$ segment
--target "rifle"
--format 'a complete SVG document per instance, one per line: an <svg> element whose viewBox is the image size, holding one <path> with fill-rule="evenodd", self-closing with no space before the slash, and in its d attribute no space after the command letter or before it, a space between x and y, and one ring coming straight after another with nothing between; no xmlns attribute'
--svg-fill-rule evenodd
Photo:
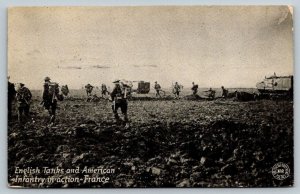
<svg viewBox="0 0 300 194"><path fill-rule="evenodd" d="M113 110L115 113L116 109L116 99L114 97L113 104Z"/></svg>
<svg viewBox="0 0 300 194"><path fill-rule="evenodd" d="M24 101L28 106L29 104L29 103L24 96L24 94L22 94L17 91L15 92L19 95L20 95L22 100L24 100Z"/></svg>
<svg viewBox="0 0 300 194"><path fill-rule="evenodd" d="M55 94L55 90L52 95L51 103L52 102L53 103L55 99L56 95Z"/></svg>
<svg viewBox="0 0 300 194"><path fill-rule="evenodd" d="M49 87L51 86L53 91L50 92L54 92L52 94L51 102L54 103L55 99L59 97L56 96L59 95L59 84L55 82L51 82L49 85ZM48 91L49 93L50 87L49 89ZM58 93L57 91L58 89Z"/></svg>
<svg viewBox="0 0 300 194"><path fill-rule="evenodd" d="M125 86L124 91L125 89L124 93L124 97L126 100L127 96L127 88Z"/></svg>

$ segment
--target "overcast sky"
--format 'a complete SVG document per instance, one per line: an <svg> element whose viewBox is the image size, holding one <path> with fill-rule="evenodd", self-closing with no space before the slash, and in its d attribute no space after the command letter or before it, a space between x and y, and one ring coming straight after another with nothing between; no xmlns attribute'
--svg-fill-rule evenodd
<svg viewBox="0 0 300 194"><path fill-rule="evenodd" d="M177 81L185 86L190 87L193 80L201 87L219 87L223 85L227 87L253 87L267 75L272 75L275 71L279 75L293 75L293 49L292 12L291 8L283 6L232 6L190 6L182 7L158 6L156 7L58 7L10 8L8 14L8 74L13 82L23 82L31 89L42 89L44 76L50 76L53 81L69 85L69 88L79 88L88 83L100 86L101 82L110 85L113 80L118 79L157 81L165 88L171 86L172 82Z"/></svg>

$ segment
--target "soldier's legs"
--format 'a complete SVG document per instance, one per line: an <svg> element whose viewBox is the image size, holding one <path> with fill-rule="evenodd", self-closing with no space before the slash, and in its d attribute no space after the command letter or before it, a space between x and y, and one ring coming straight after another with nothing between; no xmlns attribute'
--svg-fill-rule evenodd
<svg viewBox="0 0 300 194"><path fill-rule="evenodd" d="M57 106L57 102L56 101L51 104L51 109L49 109L50 117L50 123L53 123L55 121L56 111Z"/></svg>
<svg viewBox="0 0 300 194"><path fill-rule="evenodd" d="M28 105L24 107L24 111L25 117L27 120L30 116L30 105Z"/></svg>
<svg viewBox="0 0 300 194"><path fill-rule="evenodd" d="M228 91L224 92L224 98L227 98L228 95Z"/></svg>
<svg viewBox="0 0 300 194"><path fill-rule="evenodd" d="M156 97L161 97L160 92L159 90L156 90Z"/></svg>
<svg viewBox="0 0 300 194"><path fill-rule="evenodd" d="M18 122L22 122L22 115L24 111L24 107L18 107Z"/></svg>
<svg viewBox="0 0 300 194"><path fill-rule="evenodd" d="M112 105L112 109L114 114L114 116L117 122L121 121L120 120L120 116L119 118L118 112L117 112L120 106L120 104L119 103L115 103L115 105L116 106Z"/></svg>
<svg viewBox="0 0 300 194"><path fill-rule="evenodd" d="M127 124L128 120L127 109L128 107L127 102L122 102L121 107L121 111L124 116L124 120Z"/></svg>
<svg viewBox="0 0 300 194"><path fill-rule="evenodd" d="M107 92L105 89L103 92L102 90L102 97L105 96L106 96Z"/></svg>
<svg viewBox="0 0 300 194"><path fill-rule="evenodd" d="M86 92L87 93L87 97L86 101L89 102L90 100L90 94L87 90Z"/></svg>

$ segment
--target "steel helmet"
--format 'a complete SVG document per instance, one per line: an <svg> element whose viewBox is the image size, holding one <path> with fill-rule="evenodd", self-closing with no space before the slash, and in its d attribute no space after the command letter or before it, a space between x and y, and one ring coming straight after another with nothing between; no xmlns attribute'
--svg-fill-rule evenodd
<svg viewBox="0 0 300 194"><path fill-rule="evenodd" d="M50 81L51 80L50 77L48 77L48 76L43 79L46 81Z"/></svg>

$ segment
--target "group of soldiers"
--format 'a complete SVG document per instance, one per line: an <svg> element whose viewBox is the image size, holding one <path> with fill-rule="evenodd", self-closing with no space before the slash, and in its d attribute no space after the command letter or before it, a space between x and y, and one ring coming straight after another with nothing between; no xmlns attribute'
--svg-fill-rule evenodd
<svg viewBox="0 0 300 194"><path fill-rule="evenodd" d="M29 118L30 102L32 95L30 91L26 86L25 88L25 84L21 83L17 84L17 88L15 90L15 85L12 83L8 81L8 120L11 120L12 116L12 104L15 99L17 100L18 114L18 119L20 123L22 120L22 115L24 115Z"/></svg>
<svg viewBox="0 0 300 194"><path fill-rule="evenodd" d="M172 86L172 92L174 95L176 100L177 98L178 100L182 87L183 89L183 86L178 84L178 82L174 82L176 83ZM163 97L161 95L161 91L163 94L164 97L165 95L165 91L162 90L160 84L159 85L157 81L155 81L154 90L155 88L156 93L156 97L161 97L159 98Z"/></svg>
<svg viewBox="0 0 300 194"><path fill-rule="evenodd" d="M183 88L184 87L177 82L174 82L176 83L172 85L172 92L174 95L175 99L178 99ZM156 92L155 96L159 98L162 98L162 93L164 97L166 94L167 93L163 90L162 89L160 84L156 81L155 80L154 88ZM92 98L92 93L94 86L90 85L92 84L88 84L86 85L85 86L86 93L87 95L87 99ZM101 96L102 98L107 95L111 95L110 94L105 84L102 84L101 87ZM209 99L214 99L216 91L211 88L208 90L203 92L207 92L208 93L207 95ZM192 95L196 96L198 92L198 85L193 82L192 81L192 86L191 91L192 89ZM228 90L224 88L224 86L221 87L222 91L222 97L226 98L228 94ZM124 83L119 80L119 83Z"/></svg>
<svg viewBox="0 0 300 194"><path fill-rule="evenodd" d="M119 80L113 82L115 85L111 93L108 90L106 85L104 84L101 85L101 93L102 97L109 95L112 103L112 110L117 123L124 123L128 128L128 117L127 113L128 105L127 98L131 88L132 87ZM24 117L26 121L29 117L30 103L32 95L29 89L22 83L18 84L15 91L15 84L8 82L8 119L11 120L12 114L12 104L15 99L17 101L18 113L18 121L21 123ZM57 106L57 102L63 100L65 95L67 97L69 91L67 85L61 87L61 93L60 95L59 84L55 82L51 82L51 80L49 77L45 77L43 87L42 101L41 104L48 111L50 118L50 123L54 123L55 119ZM173 86L172 91L176 99L178 99L183 86L176 82ZM155 83L154 88L156 91L156 97L162 97L161 94L162 92L165 97L165 91L163 91L160 85L156 80ZM85 86L86 93L88 97L92 96L92 92L94 87L90 83ZM198 91L198 85L193 82L191 89L193 93L192 94L196 96ZM215 92L211 87L208 91L208 98L215 99ZM222 86L222 97L227 98L228 91ZM118 109L121 109L124 119L123 117L123 121L118 114Z"/></svg>
<svg viewBox="0 0 300 194"><path fill-rule="evenodd" d="M102 98L107 95L110 95L110 101L112 101L112 109L116 122L119 124L125 123L125 128L129 127L127 111L128 107L127 97L128 91L129 93L130 86L127 85L119 80L116 80L113 82L115 85L111 93L108 90L106 85L104 84L101 85L101 92ZM88 99L92 96L92 92L94 87L90 84L86 84L85 88ZM118 109L121 109L121 111L124 117L122 121L118 113Z"/></svg>
<svg viewBox="0 0 300 194"><path fill-rule="evenodd" d="M177 82L175 82L175 83L172 87L172 92L174 95L176 100L177 98L178 100L181 91L183 88L184 87ZM156 91L156 97L161 97L160 92L163 92L165 96L165 92L162 90L160 85L155 80L155 84L154 88ZM214 99L216 91L211 88L208 90L203 92L209 93L207 95L209 99ZM198 92L198 85L193 82L192 81L192 86L191 91L192 89L192 95L196 96ZM228 90L224 88L224 86L221 87L222 93L221 97L223 98L227 98L228 94Z"/></svg>
<svg viewBox="0 0 300 194"><path fill-rule="evenodd" d="M10 121L12 118L12 105L14 100L16 100L18 116L18 121L21 123L29 119L30 107L32 96L31 92L27 87L26 88L24 83L18 83L15 90L15 85L8 80L8 120ZM45 77L43 87L42 101L41 104L48 111L50 118L50 123L54 123L55 119L56 112L57 106L57 102L58 100L62 101L64 97L61 93L60 95L59 87L58 83L52 82L49 81L52 80L48 77Z"/></svg>
<svg viewBox="0 0 300 194"><path fill-rule="evenodd" d="M215 97L216 91L211 88L209 88L209 90L203 92L209 93L207 95L208 99L215 99ZM223 87L225 86L221 86L222 93L221 96L223 98L227 98L228 96L228 90ZM198 91L198 85L196 85L193 81L192 84L193 85L191 89L193 91L193 95L196 96Z"/></svg>
<svg viewBox="0 0 300 194"><path fill-rule="evenodd" d="M86 86L85 84L85 88L84 86L86 93L87 97L87 101L89 101L95 97L95 94L93 97L92 92L94 88L94 86L92 86L89 82ZM106 95L110 95L109 91L108 90L106 85L104 84L102 84L101 87L101 96L103 99Z"/></svg>
<svg viewBox="0 0 300 194"><path fill-rule="evenodd" d="M8 120L12 121L13 101L16 101L18 113L18 121L21 123L28 120L30 116L30 107L32 96L31 91L22 83L16 84L17 88L15 90L15 84L8 81ZM57 106L57 102L64 100L64 95L68 95L68 89L67 85L62 87L62 94L60 94L59 88L59 84L55 82L51 82L49 77L45 77L43 87L42 101L41 104L48 111L50 118L50 124L53 124L55 120ZM105 84L102 84L101 88L102 96L105 95L110 94L110 99L113 103L112 104L112 108L115 118L118 123L123 123L118 114L118 110L119 108L124 116L125 127L126 125L128 128L128 124L127 107L128 107L127 100L127 93L129 86L123 84L119 79L113 82L115 85L113 92L109 93ZM90 96L94 87L90 83L85 86L88 97Z"/></svg>

